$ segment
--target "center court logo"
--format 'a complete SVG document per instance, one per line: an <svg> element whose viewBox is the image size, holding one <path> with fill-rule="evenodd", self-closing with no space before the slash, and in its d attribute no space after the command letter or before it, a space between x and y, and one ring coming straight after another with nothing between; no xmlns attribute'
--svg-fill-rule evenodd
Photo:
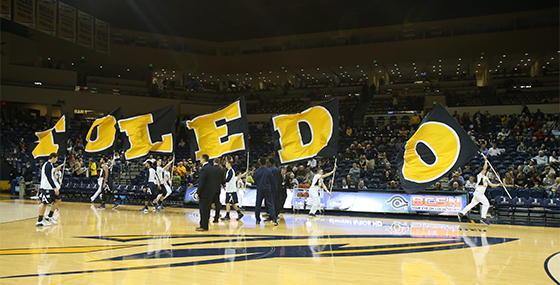
<svg viewBox="0 0 560 285"><path fill-rule="evenodd" d="M409 206L409 203L407 199L400 195L393 195L389 200L385 201L385 203L390 204L394 209L398 210Z"/></svg>

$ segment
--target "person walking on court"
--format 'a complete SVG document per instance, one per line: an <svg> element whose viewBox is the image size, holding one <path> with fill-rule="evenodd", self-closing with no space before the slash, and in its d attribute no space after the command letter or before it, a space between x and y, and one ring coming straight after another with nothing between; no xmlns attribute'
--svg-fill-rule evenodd
<svg viewBox="0 0 560 285"><path fill-rule="evenodd" d="M151 200L152 203L154 213L158 211L158 210L155 204L157 202L155 199L159 193L160 185L159 187L159 182L156 171L153 166L152 160L146 160L145 165L148 171L147 183L143 190L145 198L144 201L145 205L140 211L147 213L149 212L148 205Z"/></svg>
<svg viewBox="0 0 560 285"><path fill-rule="evenodd" d="M267 161L261 157L258 161L259 165L259 169L255 170L253 178L255 182L257 189L257 195L255 209L255 213L256 223L260 224L261 219L260 215L263 199L269 212L270 218L273 224L276 226L278 225L276 212L275 211L272 195L272 183L274 183L273 175L271 170L265 166Z"/></svg>
<svg viewBox="0 0 560 285"><path fill-rule="evenodd" d="M237 205L239 201L238 200L237 191L238 193L237 185L237 181L242 177L246 175L246 172L242 174L238 171L237 176L232 166L233 161L227 160L226 165L227 170L225 180L224 179L225 184L226 198L225 197L226 209L226 215L220 220L230 220L229 211L232 206L238 215L237 219L240 220L244 215L240 210Z"/></svg>
<svg viewBox="0 0 560 285"><path fill-rule="evenodd" d="M112 201L114 203L113 210L119 206L113 193L112 192L113 184L111 172L111 165L107 161L106 157L102 157L100 161L100 174L98 180L99 189L102 191L101 194L102 198L101 205L97 209L101 210L105 210L106 202Z"/></svg>
<svg viewBox="0 0 560 285"><path fill-rule="evenodd" d="M54 177L54 173L63 166L61 165L56 168L52 165L58 161L58 154L54 153L51 153L46 163L43 164L41 172L40 192L39 197L41 201L38 218L36 226L40 227L45 226L56 225L57 223L53 216L54 213L62 201L59 194L60 184ZM50 211L47 217L43 217L46 210L46 205L52 204Z"/></svg>
<svg viewBox="0 0 560 285"><path fill-rule="evenodd" d="M271 183L272 199L272 203L274 204L275 216L278 220L281 209L278 205L279 198L278 196L281 190L282 186L282 178L281 171L280 169L276 167L276 162L274 158L270 158L268 162L269 162L269 169L271 170L273 177L273 182ZM266 220L267 221L271 221L273 220L273 216L269 216Z"/></svg>
<svg viewBox="0 0 560 285"><path fill-rule="evenodd" d="M465 215L474 207L479 203L482 203L481 216L480 223L487 225L489 224L486 218L488 210L490 205L488 200L485 195L485 193L487 186L496 187L502 186L502 184L495 184L491 183L487 176L488 161L486 156L484 156L485 162L483 168L477 176L477 181L475 190L473 194L473 198L469 204L460 212L457 215L460 222L462 221L462 217Z"/></svg>
<svg viewBox="0 0 560 285"><path fill-rule="evenodd" d="M314 174L313 180L309 189L309 194L313 201L313 204L311 210L310 208L309 216L311 217L315 217L316 215L315 214L319 207L320 203L320 199L319 192L320 188L324 188L327 192L330 196L331 195L329 191L323 182L323 179L333 174L336 170L334 167L333 171L330 172L326 174L323 174L323 170L319 169L315 175Z"/></svg>
<svg viewBox="0 0 560 285"><path fill-rule="evenodd" d="M195 195L195 199L199 200L200 220L200 225L196 229L196 231L208 231L211 204L215 202L216 210L216 214L215 221L216 223L219 216L219 207L221 206L219 201L220 187L223 180L223 173L219 166L212 166L208 163L210 158L207 154L203 154L200 160L202 167L199 174L199 181L197 193Z"/></svg>

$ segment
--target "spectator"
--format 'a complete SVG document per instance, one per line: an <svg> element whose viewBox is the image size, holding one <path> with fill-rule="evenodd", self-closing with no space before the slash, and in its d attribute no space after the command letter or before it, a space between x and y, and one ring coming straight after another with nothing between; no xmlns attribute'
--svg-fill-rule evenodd
<svg viewBox="0 0 560 285"><path fill-rule="evenodd" d="M300 165L296 173L296 177L299 177L304 178L306 175L307 174L303 165Z"/></svg>
<svg viewBox="0 0 560 285"><path fill-rule="evenodd" d="M558 191L560 187L560 177L557 177L555 180L555 182L551 187L546 189L546 192L549 198L553 198L558 196Z"/></svg>
<svg viewBox="0 0 560 285"><path fill-rule="evenodd" d="M522 172L520 172L516 177L515 181L515 185L519 187L528 187L529 182L526 177L526 175Z"/></svg>
<svg viewBox="0 0 560 285"><path fill-rule="evenodd" d="M178 144L178 147L183 148L187 147L186 146L186 144L184 140L182 138Z"/></svg>
<svg viewBox="0 0 560 285"><path fill-rule="evenodd" d="M474 176L470 176L468 180L465 184L465 189L468 190L475 190L476 186L475 176L474 178Z"/></svg>
<svg viewBox="0 0 560 285"><path fill-rule="evenodd" d="M292 173L294 172L290 173L290 182L291 180L290 184L291 188L289 189L294 189L298 187L299 183L299 182L296 178L294 173Z"/></svg>
<svg viewBox="0 0 560 285"><path fill-rule="evenodd" d="M451 180L448 182L448 186L451 188L455 182L458 183L460 189L461 188L463 187L463 183L459 180L459 175L456 173L454 173Z"/></svg>
<svg viewBox="0 0 560 285"><path fill-rule="evenodd" d="M505 173L505 176L503 181L505 186L508 187L513 187L515 186L515 182L513 176L510 172L506 172L508 173Z"/></svg>
<svg viewBox="0 0 560 285"><path fill-rule="evenodd" d="M357 190L358 189L363 190L367 189L365 185L364 180L360 180L358 184Z"/></svg>
<svg viewBox="0 0 560 285"><path fill-rule="evenodd" d="M487 148L485 143L483 143L480 148L480 152L485 156L489 156L488 155L489 150Z"/></svg>
<svg viewBox="0 0 560 285"><path fill-rule="evenodd" d="M33 170L32 170L30 162L28 162L27 161L26 166L23 176L25 182L32 182L33 180Z"/></svg>
<svg viewBox="0 0 560 285"><path fill-rule="evenodd" d="M543 151L539 151L538 155L533 158L538 166L542 166L548 164L548 158L545 156Z"/></svg>
<svg viewBox="0 0 560 285"><path fill-rule="evenodd" d="M451 190L457 192L463 191L462 187L460 187L458 182L457 181L453 183Z"/></svg>
<svg viewBox="0 0 560 285"><path fill-rule="evenodd" d="M353 180L351 176L352 175L347 175L346 180L348 184L349 188L356 188L357 182L358 181Z"/></svg>
<svg viewBox="0 0 560 285"><path fill-rule="evenodd" d="M314 157L312 158L309 160L308 159L307 166L308 166L312 168L313 169L317 167L317 161Z"/></svg>
<svg viewBox="0 0 560 285"><path fill-rule="evenodd" d="M95 162L94 162L92 158L90 158L88 162L89 162L88 171L89 169L89 177L93 178L97 178L97 166Z"/></svg>
<svg viewBox="0 0 560 285"><path fill-rule="evenodd" d="M347 136L351 136L353 131L351 127L349 125L346 130L346 134Z"/></svg>
<svg viewBox="0 0 560 285"><path fill-rule="evenodd" d="M307 167L307 172L304 178L304 180L309 180L310 182L312 181L314 176L315 176L315 173L312 171L311 167Z"/></svg>
<svg viewBox="0 0 560 285"><path fill-rule="evenodd" d="M421 122L421 118L416 111L415 111L413 115L410 120L411 125L416 128L420 123Z"/></svg>
<svg viewBox="0 0 560 285"><path fill-rule="evenodd" d="M396 181L391 181L389 184L388 189L395 190L395 189L399 189L398 185L397 185Z"/></svg>
<svg viewBox="0 0 560 285"><path fill-rule="evenodd" d="M521 141L517 148L517 152L526 152L527 150L527 149L523 141Z"/></svg>
<svg viewBox="0 0 560 285"><path fill-rule="evenodd" d="M357 181L359 180L361 174L361 170L358 167L357 163L353 163L353 165L351 169L350 169L348 173L352 178L352 180Z"/></svg>
<svg viewBox="0 0 560 285"><path fill-rule="evenodd" d="M558 156L556 151L553 151L548 161L550 166L553 167L558 167L560 164L560 158Z"/></svg>
<svg viewBox="0 0 560 285"><path fill-rule="evenodd" d="M341 183L341 188L344 189L348 189L349 187L347 182L346 179L343 179Z"/></svg>
<svg viewBox="0 0 560 285"><path fill-rule="evenodd" d="M183 162L179 162L178 161L177 166L174 170L181 178L185 177L186 173L187 173L187 169L186 168L183 164Z"/></svg>
<svg viewBox="0 0 560 285"><path fill-rule="evenodd" d="M440 191L443 190L441 186L441 183L440 182L436 182L434 185L434 190Z"/></svg>
<svg viewBox="0 0 560 285"><path fill-rule="evenodd" d="M530 182L530 187L538 187L542 186L542 180L539 174L537 173L536 173L531 177Z"/></svg>
<svg viewBox="0 0 560 285"><path fill-rule="evenodd" d="M343 156L343 157L345 160L349 160L353 159L353 155L351 151L350 152L350 148L346 148L346 150Z"/></svg>
<svg viewBox="0 0 560 285"><path fill-rule="evenodd" d="M542 180L542 185L545 187L552 187L554 184L556 179L555 176L554 172L550 171L546 177Z"/></svg>
<svg viewBox="0 0 560 285"><path fill-rule="evenodd" d="M493 157L495 156L499 156L501 153L500 149L498 149L496 144L494 143L490 149L488 151L488 155Z"/></svg>
<svg viewBox="0 0 560 285"><path fill-rule="evenodd" d="M361 155L359 161L359 167L363 169L366 169L367 167L367 160L365 155Z"/></svg>

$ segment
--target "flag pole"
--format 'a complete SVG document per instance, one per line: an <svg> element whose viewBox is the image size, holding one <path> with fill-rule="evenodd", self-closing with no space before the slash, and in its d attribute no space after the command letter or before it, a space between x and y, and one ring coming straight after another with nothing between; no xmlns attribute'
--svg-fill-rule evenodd
<svg viewBox="0 0 560 285"><path fill-rule="evenodd" d="M333 172L333 176L332 178L329 192L332 192L332 189L334 184L336 171ZM335 156L334 169L335 171L337 167L337 159Z"/></svg>
<svg viewBox="0 0 560 285"><path fill-rule="evenodd" d="M487 160L487 158L483 153L479 152L486 160L486 161L496 176L500 184L501 182L502 186L506 192L510 199L512 199L512 197L502 181L500 177L499 173L497 173L490 162L490 161Z"/></svg>

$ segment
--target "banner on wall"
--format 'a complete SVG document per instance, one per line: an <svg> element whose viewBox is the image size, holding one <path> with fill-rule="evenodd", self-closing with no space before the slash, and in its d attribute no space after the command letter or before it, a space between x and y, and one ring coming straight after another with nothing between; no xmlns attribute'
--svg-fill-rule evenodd
<svg viewBox="0 0 560 285"><path fill-rule="evenodd" d="M11 20L11 0L0 0L0 17L5 18L3 19Z"/></svg>
<svg viewBox="0 0 560 285"><path fill-rule="evenodd" d="M72 42L76 42L76 9L73 7L66 4L62 2L58 2L58 11L57 34L58 37Z"/></svg>
<svg viewBox="0 0 560 285"><path fill-rule="evenodd" d="M13 4L14 10L13 17L13 21L28 27L35 28L35 6L36 0L14 0Z"/></svg>
<svg viewBox="0 0 560 285"><path fill-rule="evenodd" d="M94 37L94 17L78 9L77 34L77 44L93 49Z"/></svg>
<svg viewBox="0 0 560 285"><path fill-rule="evenodd" d="M110 50L109 45L110 47L110 25L107 23L96 18L95 21L95 41L94 50L107 54L108 54Z"/></svg>
<svg viewBox="0 0 560 285"><path fill-rule="evenodd" d="M56 31L56 27L57 5L57 0L37 0L36 13L36 24L35 28L38 30L48 34L55 37Z"/></svg>

